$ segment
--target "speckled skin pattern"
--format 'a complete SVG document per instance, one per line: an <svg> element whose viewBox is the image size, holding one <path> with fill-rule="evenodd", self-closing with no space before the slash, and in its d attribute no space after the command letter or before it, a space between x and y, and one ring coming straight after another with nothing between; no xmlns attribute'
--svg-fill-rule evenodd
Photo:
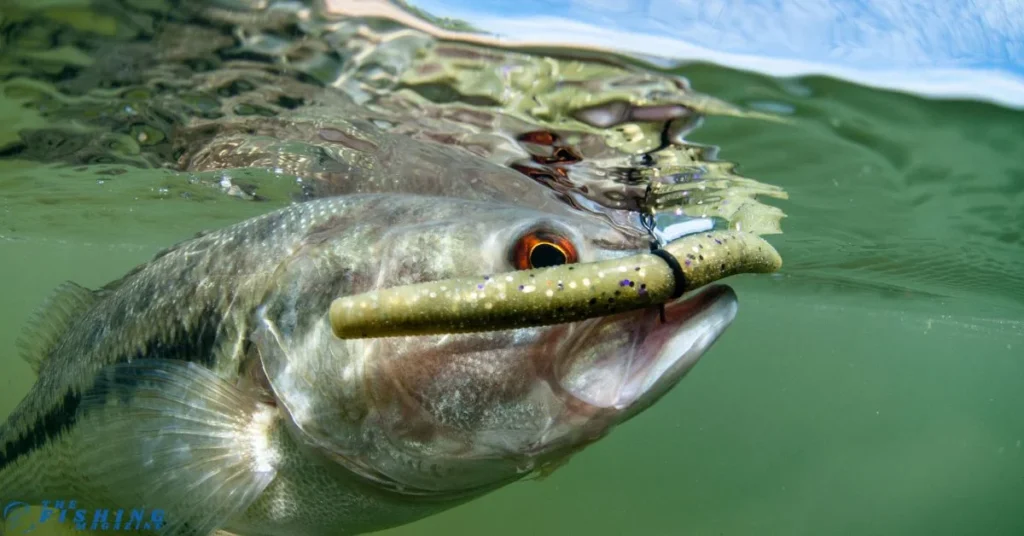
<svg viewBox="0 0 1024 536"><path fill-rule="evenodd" d="M94 294L94 302L71 322L42 362L37 384L0 428L0 495L26 501L72 495L122 503L139 496L156 504L201 506L188 526L220 528L240 534L324 535L362 533L404 523L453 506L539 470L547 471L651 404L682 377L736 314L735 297L729 289L713 289L666 309L663 323L655 311L643 310L567 324L468 334L345 340L333 336L327 312L333 299L392 286L513 271L508 255L519 236L540 229L567 237L584 263L626 257L648 250L648 236L623 232L588 216L554 215L497 203L398 195L366 195L319 200L297 205L180 243ZM120 383L119 389L97 390L98 378L111 376L109 364L182 362L206 372L165 373L152 392L174 388L178 394L149 402L151 418L115 419L106 411L147 401L146 384ZM172 426L196 432L171 444L156 435ZM152 452L187 455L192 462L176 466ZM100 409L79 416L78 406L87 402ZM98 436L94 431L115 425L116 433ZM179 534L207 533L185 528Z"/></svg>

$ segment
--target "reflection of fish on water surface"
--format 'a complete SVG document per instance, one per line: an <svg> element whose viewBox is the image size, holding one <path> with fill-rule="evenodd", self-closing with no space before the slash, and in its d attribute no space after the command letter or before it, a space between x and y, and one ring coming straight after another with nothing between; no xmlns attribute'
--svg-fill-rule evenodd
<svg viewBox="0 0 1024 536"><path fill-rule="evenodd" d="M60 35L96 52L95 62L65 65L57 82L50 73L56 66L19 62L20 76L4 82L4 92L40 116L0 156L81 166L173 167L185 172L165 186L167 196L194 195L193 183L207 184L243 198L282 200L281 189L298 198L354 193L409 192L403 182L417 182L415 192L480 199L497 199L558 211L549 199L618 217L622 210L680 210L688 216L719 217L756 234L779 232L780 210L759 201L759 196L786 197L782 189L737 175L732 163L714 160L715 149L684 140L705 115L746 116L773 121L779 118L745 111L692 90L682 78L646 71L609 56L592 60L518 53L453 41L439 41L428 34L373 19L339 19L293 3L277 3L265 12L232 1L212 8L201 2L183 2L195 24L174 19L144 30L120 6L100 1L94 7L95 24L70 24L46 10L24 18L19 35ZM247 180L238 169L272 169L286 184ZM134 40L92 30L112 24ZM14 44L31 51L40 42L22 38ZM296 26L305 38L295 39Z"/></svg>
<svg viewBox="0 0 1024 536"><path fill-rule="evenodd" d="M56 496L76 496L80 507L160 505L174 534L205 534L220 528L242 534L326 534L365 532L405 523L460 503L538 471L546 472L657 400L685 374L735 317L737 301L728 287L712 287L669 305L553 325L471 333L360 339L337 339L326 314L333 298L390 286L530 268L541 257L521 256L523 241L557 245L567 256L542 255L553 270L571 260L584 264L641 254L650 248L646 234L624 232L586 216L555 215L512 205L415 196L367 195L310 201L181 243L98 292L68 284L58 293L36 334L39 381L0 430L0 498L36 504ZM716 264L731 261L709 245L703 253Z"/></svg>

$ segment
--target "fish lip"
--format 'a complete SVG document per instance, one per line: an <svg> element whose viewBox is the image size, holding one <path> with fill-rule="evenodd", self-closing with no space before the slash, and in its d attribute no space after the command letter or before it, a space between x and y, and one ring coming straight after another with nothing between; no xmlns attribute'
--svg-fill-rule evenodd
<svg viewBox="0 0 1024 536"><path fill-rule="evenodd" d="M716 283L702 287L672 302L665 304L666 315L674 314L686 316L679 321L684 322L701 313L711 311L721 313L720 321L730 323L734 320L738 310L738 298L734 290L728 285Z"/></svg>
<svg viewBox="0 0 1024 536"><path fill-rule="evenodd" d="M667 370L662 373L651 389L639 397L644 399L653 395L656 399L661 397L677 383L692 369L733 322L738 314L739 302L736 293L730 286L722 284L714 284L703 287L695 293L666 305L664 315L668 319L666 323L673 323L679 328L699 323L705 328L700 333L676 333L676 338L687 339L695 349L682 356Z"/></svg>
<svg viewBox="0 0 1024 536"><path fill-rule="evenodd" d="M606 317L578 332L572 347L582 344L600 331L600 322L627 322L637 332L630 346L591 365L588 370L574 372L579 377L574 381L564 381L569 374L569 367L555 372L563 390L579 402L596 410L613 412L624 420L650 406L672 389L696 364L734 320L738 312L738 301L735 291L727 285L713 284L701 288L679 299L661 306L625 314L619 317Z"/></svg>

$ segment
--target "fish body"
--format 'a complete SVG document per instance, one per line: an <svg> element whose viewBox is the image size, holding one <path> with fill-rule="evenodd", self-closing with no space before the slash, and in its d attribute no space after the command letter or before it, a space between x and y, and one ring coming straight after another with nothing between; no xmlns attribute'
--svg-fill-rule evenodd
<svg viewBox="0 0 1024 536"><path fill-rule="evenodd" d="M333 299L387 287L517 270L536 259L522 256L524 241L550 240L571 251L574 262L592 262L646 252L650 238L584 215L554 214L503 203L410 195L372 195L327 198L299 204L179 243L113 283L94 291L70 283L61 288L24 345L38 372L37 383L0 428L0 504L75 498L79 508L156 508L164 511L162 534L205 535L220 530L242 535L324 535L365 533L407 523L457 505L539 471L546 472L654 402L680 380L735 317L737 299L727 287L714 287L668 306L555 325L472 333L339 340L332 332L328 312Z"/></svg>

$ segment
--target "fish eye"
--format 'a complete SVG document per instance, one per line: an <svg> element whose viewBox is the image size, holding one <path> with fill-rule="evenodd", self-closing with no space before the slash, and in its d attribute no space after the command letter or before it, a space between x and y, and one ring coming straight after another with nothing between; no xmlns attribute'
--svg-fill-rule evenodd
<svg viewBox="0 0 1024 536"><path fill-rule="evenodd" d="M574 263L578 260L576 248L566 237L547 231L531 231L518 239L512 253L512 263L518 270L524 270L548 267Z"/></svg>

